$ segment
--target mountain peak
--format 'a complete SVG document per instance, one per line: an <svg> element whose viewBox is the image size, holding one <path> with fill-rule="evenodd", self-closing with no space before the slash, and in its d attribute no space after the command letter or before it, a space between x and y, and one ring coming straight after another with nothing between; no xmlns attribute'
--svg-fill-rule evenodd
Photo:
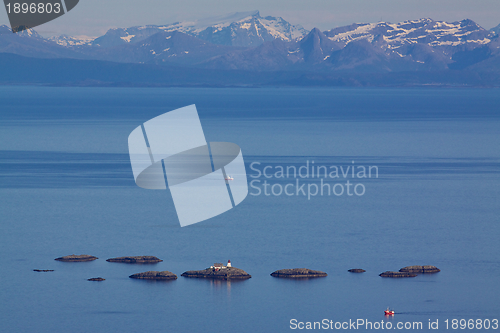
<svg viewBox="0 0 500 333"><path fill-rule="evenodd" d="M496 35L500 35L500 24L490 29L490 32L494 33Z"/></svg>
<svg viewBox="0 0 500 333"><path fill-rule="evenodd" d="M265 42L277 40L290 41L303 37L308 32L299 25L293 25L286 21L282 18L269 16L261 17L258 10L249 12L240 12L227 15L216 20L214 24L202 29L206 24L198 24L197 27L189 32L202 39L210 42L216 44L244 47L250 47L257 46Z"/></svg>
<svg viewBox="0 0 500 333"><path fill-rule="evenodd" d="M461 26L472 26L477 27L475 26L479 27L479 25L477 23L470 19L464 19L460 21Z"/></svg>
<svg viewBox="0 0 500 333"><path fill-rule="evenodd" d="M34 29L28 29L15 33L16 36L25 37L30 37L43 39L42 38ZM6 33L8 32L12 34L12 31L10 27L6 25L0 25L0 33Z"/></svg>
<svg viewBox="0 0 500 333"><path fill-rule="evenodd" d="M0 33L4 33L8 32L12 33L12 32L11 28L6 25L0 25Z"/></svg>
<svg viewBox="0 0 500 333"><path fill-rule="evenodd" d="M300 41L301 44L305 43L310 40L312 40L317 41L314 43L319 43L323 41L323 40L327 40L330 41L326 35L317 28L315 27Z"/></svg>
<svg viewBox="0 0 500 333"><path fill-rule="evenodd" d="M244 20L255 17L260 17L260 13L258 9L253 11L241 12L235 12L228 14L221 15L195 21L193 27L195 31L201 31L211 26L221 26L228 25L234 22L238 22Z"/></svg>
<svg viewBox="0 0 500 333"><path fill-rule="evenodd" d="M300 47L304 54L305 61L312 63L318 63L323 61L329 57L332 52L338 48L336 43L332 41L322 32L317 28L313 28L308 35L303 38L299 43Z"/></svg>

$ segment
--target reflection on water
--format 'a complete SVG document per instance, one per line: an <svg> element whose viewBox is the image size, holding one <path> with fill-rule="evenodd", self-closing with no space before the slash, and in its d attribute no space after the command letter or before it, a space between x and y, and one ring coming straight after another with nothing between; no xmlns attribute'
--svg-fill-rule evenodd
<svg viewBox="0 0 500 333"><path fill-rule="evenodd" d="M393 322L394 318L394 315L390 315L386 314L384 315L385 319L384 321L387 322Z"/></svg>
<svg viewBox="0 0 500 333"><path fill-rule="evenodd" d="M136 281L143 283L142 282L154 285L155 284L166 284L171 283L177 280L175 279L165 279L161 280L149 279L130 279Z"/></svg>
<svg viewBox="0 0 500 333"><path fill-rule="evenodd" d="M284 283L296 284L300 284L309 281L323 280L323 279L327 277L306 277L292 278L286 277L288 278L280 277L272 277L279 280L286 281L288 281Z"/></svg>
<svg viewBox="0 0 500 333"><path fill-rule="evenodd" d="M231 292L231 288L232 284L237 284L245 282L245 281L249 279L238 279L234 280L228 279L229 280L219 279L207 279L208 283L210 284L211 290L218 291L226 290L227 292L228 297L230 296Z"/></svg>
<svg viewBox="0 0 500 333"><path fill-rule="evenodd" d="M221 290L225 288L226 288L228 296L230 296L231 288L231 280L213 279L209 280L212 291L213 290Z"/></svg>

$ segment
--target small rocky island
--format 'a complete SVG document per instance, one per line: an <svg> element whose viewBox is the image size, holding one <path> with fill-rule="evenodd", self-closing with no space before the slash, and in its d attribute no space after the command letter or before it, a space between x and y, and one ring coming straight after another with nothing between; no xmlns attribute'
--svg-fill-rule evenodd
<svg viewBox="0 0 500 333"><path fill-rule="evenodd" d="M427 265L421 266L415 265L417 266L408 266L400 269L399 272L416 273L418 273L427 274L440 272L440 268L439 270L436 266Z"/></svg>
<svg viewBox="0 0 500 333"><path fill-rule="evenodd" d="M363 269L357 268L353 269L349 269L348 272L355 273L360 273L367 272Z"/></svg>
<svg viewBox="0 0 500 333"><path fill-rule="evenodd" d="M131 278L138 279L159 280L170 280L177 279L177 275L171 272L167 271L148 271L146 272L133 274L128 277Z"/></svg>
<svg viewBox="0 0 500 333"><path fill-rule="evenodd" d="M101 277L96 277L98 278L91 278L87 280L89 281L105 281L105 279Z"/></svg>
<svg viewBox="0 0 500 333"><path fill-rule="evenodd" d="M55 270L49 269L33 269L33 271L38 272L52 272Z"/></svg>
<svg viewBox="0 0 500 333"><path fill-rule="evenodd" d="M415 277L419 274L428 274L440 272L440 269L435 266L428 265L418 266L420 265L416 265L412 266L407 266L402 268L397 272L391 271L387 271L380 274L379 276L384 277L400 278L401 277Z"/></svg>
<svg viewBox="0 0 500 333"><path fill-rule="evenodd" d="M414 273L403 272L387 271L380 274L379 275L379 276L384 277L396 278L415 277L418 275Z"/></svg>
<svg viewBox="0 0 500 333"><path fill-rule="evenodd" d="M126 256L124 257L120 257L107 259L106 261L109 262L133 263L144 264L156 263L164 261L154 256Z"/></svg>
<svg viewBox="0 0 500 333"><path fill-rule="evenodd" d="M270 275L274 277L285 278L298 278L321 277L326 277L327 273L320 271L313 270L305 268L297 268L293 269L284 269L278 270L270 274Z"/></svg>
<svg viewBox="0 0 500 333"><path fill-rule="evenodd" d="M216 263L208 268L204 270L192 271L186 271L180 275L184 277L195 278L221 279L223 280L236 279L247 279L252 277L248 273L243 270L238 268L232 267L230 260L228 262L225 266L220 263Z"/></svg>
<svg viewBox="0 0 500 333"><path fill-rule="evenodd" d="M81 254L83 255L76 255L72 254L72 255L65 256L54 259L54 260L66 262L81 262L92 261L98 259L97 257L89 255Z"/></svg>

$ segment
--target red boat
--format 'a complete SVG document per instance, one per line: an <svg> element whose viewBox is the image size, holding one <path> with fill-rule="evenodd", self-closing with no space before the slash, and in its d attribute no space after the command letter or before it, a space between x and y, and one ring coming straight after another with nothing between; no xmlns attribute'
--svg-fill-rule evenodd
<svg viewBox="0 0 500 333"><path fill-rule="evenodd" d="M393 316L395 313L395 311L393 310L391 310L388 308L384 311L385 315L389 316Z"/></svg>

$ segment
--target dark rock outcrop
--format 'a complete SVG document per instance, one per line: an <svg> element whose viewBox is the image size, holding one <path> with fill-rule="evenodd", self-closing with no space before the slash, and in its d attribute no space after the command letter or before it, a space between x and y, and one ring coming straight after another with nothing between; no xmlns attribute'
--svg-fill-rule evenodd
<svg viewBox="0 0 500 333"><path fill-rule="evenodd" d="M101 277L96 277L98 278L91 278L87 280L89 281L105 281L105 279Z"/></svg>
<svg viewBox="0 0 500 333"><path fill-rule="evenodd" d="M293 269L286 269L278 270L270 274L270 275L274 277L285 278L298 278L319 277L326 277L327 273L319 271L312 270L305 268L297 268Z"/></svg>
<svg viewBox="0 0 500 333"><path fill-rule="evenodd" d="M109 262L134 263L145 264L162 262L163 260L160 259L154 256L124 256L126 257L120 257L107 259L106 261Z"/></svg>
<svg viewBox="0 0 500 333"><path fill-rule="evenodd" d="M33 269L33 271L38 272L52 272L55 270L47 269Z"/></svg>
<svg viewBox="0 0 500 333"><path fill-rule="evenodd" d="M360 273L367 272L363 269L355 268L357 269L349 269L348 272L355 273Z"/></svg>
<svg viewBox="0 0 500 333"><path fill-rule="evenodd" d="M81 254L83 255L76 255L72 254L72 255L65 256L54 259L58 261L69 262L81 262L92 261L98 259L97 257L89 255Z"/></svg>
<svg viewBox="0 0 500 333"><path fill-rule="evenodd" d="M233 279L246 279L251 278L251 275L241 269L234 267L229 267L217 270L213 268L208 268L204 270L194 271L186 271L180 275L184 277L197 278L222 279L224 280Z"/></svg>
<svg viewBox="0 0 500 333"><path fill-rule="evenodd" d="M405 272L397 272L391 271L387 271L382 273L378 276L385 277L397 278L412 277L416 277L417 275L417 274Z"/></svg>
<svg viewBox="0 0 500 333"><path fill-rule="evenodd" d="M440 268L439 270L436 266L427 265L421 266L415 265L417 266L408 266L400 269L399 272L414 273L421 273L425 274L434 273L440 272Z"/></svg>
<svg viewBox="0 0 500 333"><path fill-rule="evenodd" d="M148 272L137 273L129 276L129 278L139 279L160 280L168 280L177 279L177 277L174 273L167 271L146 271Z"/></svg>

